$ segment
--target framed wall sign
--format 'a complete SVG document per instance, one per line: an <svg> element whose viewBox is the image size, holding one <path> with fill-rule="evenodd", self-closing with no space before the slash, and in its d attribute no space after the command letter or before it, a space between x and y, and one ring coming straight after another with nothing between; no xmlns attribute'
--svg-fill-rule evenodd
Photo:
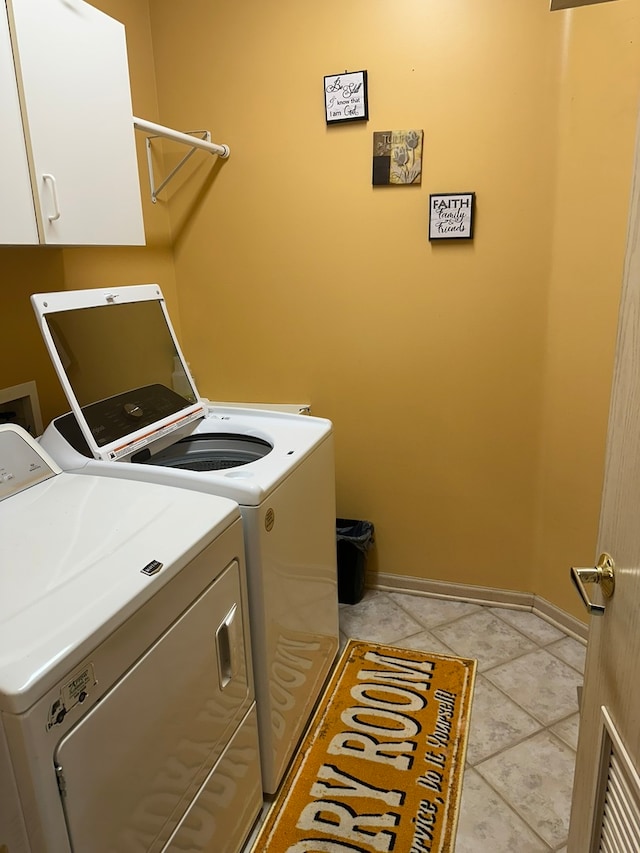
<svg viewBox="0 0 640 853"><path fill-rule="evenodd" d="M368 120L367 70L353 72L345 72L341 74L324 77L326 124L352 121Z"/></svg>
<svg viewBox="0 0 640 853"><path fill-rule="evenodd" d="M446 239L473 239L473 233L475 198L475 193L454 193L430 194L429 203L429 240Z"/></svg>
<svg viewBox="0 0 640 853"><path fill-rule="evenodd" d="M372 181L373 186L390 185L417 185L421 183L423 139L423 130L410 129L412 130L378 131L373 133L373 158Z"/></svg>

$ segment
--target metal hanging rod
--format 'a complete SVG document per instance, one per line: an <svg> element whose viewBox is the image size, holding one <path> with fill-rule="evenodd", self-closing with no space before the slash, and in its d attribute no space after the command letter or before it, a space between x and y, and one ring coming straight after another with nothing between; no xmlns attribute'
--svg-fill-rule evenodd
<svg viewBox="0 0 640 853"><path fill-rule="evenodd" d="M152 202L156 203L158 195L171 179L198 148L225 159L229 157L230 149L226 144L218 144L211 142L210 131L192 131L185 133L133 116L134 129L153 134L146 138L147 156ZM191 149L164 180L159 186L155 186L151 149L151 139L161 137L180 143L188 145Z"/></svg>

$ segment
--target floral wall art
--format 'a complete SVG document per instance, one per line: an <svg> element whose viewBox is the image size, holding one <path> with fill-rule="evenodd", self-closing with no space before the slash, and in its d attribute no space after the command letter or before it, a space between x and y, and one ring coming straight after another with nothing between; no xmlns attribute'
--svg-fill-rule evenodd
<svg viewBox="0 0 640 853"><path fill-rule="evenodd" d="M373 170L372 181L373 185L403 185L412 184L419 185L421 181L423 138L423 130L409 129L411 130L384 131L373 132Z"/></svg>

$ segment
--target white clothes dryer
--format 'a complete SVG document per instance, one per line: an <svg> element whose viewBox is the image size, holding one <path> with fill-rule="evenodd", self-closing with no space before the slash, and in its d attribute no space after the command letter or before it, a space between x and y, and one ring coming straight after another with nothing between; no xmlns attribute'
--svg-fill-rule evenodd
<svg viewBox="0 0 640 853"><path fill-rule="evenodd" d="M0 426L0 848L15 853L168 853L240 850L262 806L256 709L252 678L241 521L237 505L226 499L156 485L65 473L20 427Z"/></svg>
<svg viewBox="0 0 640 853"><path fill-rule="evenodd" d="M47 347L73 411L51 422L40 441L64 470L159 483L231 498L240 505L244 530L250 617L264 793L275 793L311 715L335 659L339 644L335 525L335 481L332 425L327 419L259 410L211 407L200 398L176 338L161 291L155 284L129 287L37 294L31 298Z"/></svg>

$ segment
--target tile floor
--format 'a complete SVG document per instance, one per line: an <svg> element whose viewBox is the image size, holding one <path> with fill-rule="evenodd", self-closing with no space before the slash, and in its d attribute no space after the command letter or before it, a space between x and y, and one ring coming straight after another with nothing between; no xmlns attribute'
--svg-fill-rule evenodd
<svg viewBox="0 0 640 853"><path fill-rule="evenodd" d="M531 612L437 599L406 593L368 590L359 605L340 605L340 625L343 644L347 637L476 658L478 665L455 853L566 853L566 847L578 725L577 685L581 685L586 646Z"/></svg>

